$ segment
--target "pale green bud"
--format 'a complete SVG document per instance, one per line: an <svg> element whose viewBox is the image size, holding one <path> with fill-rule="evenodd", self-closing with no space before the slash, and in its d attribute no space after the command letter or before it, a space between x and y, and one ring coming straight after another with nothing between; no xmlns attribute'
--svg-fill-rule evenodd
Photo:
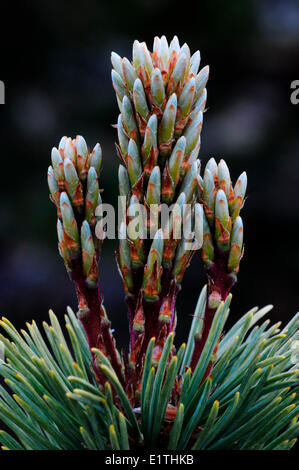
<svg viewBox="0 0 299 470"><path fill-rule="evenodd" d="M58 183L62 183L64 180L63 164L63 160L61 156L59 151L54 147L52 150L51 154L51 158L54 174L56 179Z"/></svg>
<svg viewBox="0 0 299 470"><path fill-rule="evenodd" d="M141 45L141 52L143 56L143 58L142 62L144 63L145 69L148 74L148 75L150 78L153 70L153 65L152 60L150 54L148 50L145 42L144 41Z"/></svg>
<svg viewBox="0 0 299 470"><path fill-rule="evenodd" d="M243 172L239 177L235 185L234 189L235 201L234 208L232 216L232 220L234 220L239 214L241 208L242 208L247 186L247 176L246 172Z"/></svg>
<svg viewBox="0 0 299 470"><path fill-rule="evenodd" d="M180 172L180 168L185 154L186 142L186 138L183 136L178 139L178 140L170 156L168 166L169 172L175 185L177 184Z"/></svg>
<svg viewBox="0 0 299 470"><path fill-rule="evenodd" d="M133 99L136 111L137 111L144 120L147 120L149 114L149 110L147 104L146 98L143 86L141 80L137 78L134 83L133 92Z"/></svg>
<svg viewBox="0 0 299 470"><path fill-rule="evenodd" d="M239 215L235 220L233 225L231 237L230 252L229 254L228 265L229 272L238 271L239 264L242 253L243 241L243 224L242 220Z"/></svg>
<svg viewBox="0 0 299 470"><path fill-rule="evenodd" d="M174 130L177 108L177 98L175 92L169 98L165 108L160 126L159 133L159 142L160 152L163 157L167 156L171 150L171 144L174 132Z"/></svg>
<svg viewBox="0 0 299 470"><path fill-rule="evenodd" d="M174 51L177 55L178 56L180 52L180 46L179 41L177 37L178 36L174 36L170 44L169 48L170 58L172 55Z"/></svg>
<svg viewBox="0 0 299 470"><path fill-rule="evenodd" d="M219 189L217 192L216 196L215 207L215 215L219 220L225 229L226 227L227 229L229 222L229 213L227 199L225 194L223 190Z"/></svg>
<svg viewBox="0 0 299 470"><path fill-rule="evenodd" d="M134 140L130 139L128 147L127 156L127 167L130 180L132 186L135 186L134 185L140 177L142 173L142 170L141 161L138 148Z"/></svg>
<svg viewBox="0 0 299 470"><path fill-rule="evenodd" d="M85 212L85 218L89 224L94 213L94 211L97 206L99 190L99 188L96 170L92 167L88 170L87 183L86 205Z"/></svg>
<svg viewBox="0 0 299 470"><path fill-rule="evenodd" d="M75 167L77 162L76 155L76 149L74 144L71 138L67 138L65 142L64 151L64 159L68 158L74 163Z"/></svg>
<svg viewBox="0 0 299 470"><path fill-rule="evenodd" d="M88 222L86 220L82 223L81 230L81 240L82 258L83 270L86 277L88 277L90 270L92 266L93 258L95 253L95 249L92 236Z"/></svg>
<svg viewBox="0 0 299 470"><path fill-rule="evenodd" d="M136 73L133 66L132 65L127 58L123 58L122 61L122 65L123 75L127 86L130 91L134 90L133 89L134 83L137 77Z"/></svg>
<svg viewBox="0 0 299 470"><path fill-rule="evenodd" d="M203 214L203 239L202 252L202 256L203 260L207 266L210 266L214 259L214 248L211 234L208 222L205 216L204 211Z"/></svg>
<svg viewBox="0 0 299 470"><path fill-rule="evenodd" d="M134 140L137 144L138 140L138 131L131 104L129 98L126 96L124 96L122 104L122 122L126 133L129 138Z"/></svg>
<svg viewBox="0 0 299 470"><path fill-rule="evenodd" d="M71 242L67 242L67 246L72 257L76 257L79 253L79 234L76 220L75 219L73 210L69 199L66 192L62 192L60 198L60 208L62 217L63 225L65 231L71 240Z"/></svg>
<svg viewBox="0 0 299 470"><path fill-rule="evenodd" d="M165 90L162 77L161 72L159 68L155 68L152 74L151 79L151 91L153 102L157 107L161 108L164 101L165 95Z"/></svg>
<svg viewBox="0 0 299 470"><path fill-rule="evenodd" d="M209 170L211 173L214 179L217 177L218 177L218 167L216 162L214 158L211 158L207 163L205 168Z"/></svg>
<svg viewBox="0 0 299 470"><path fill-rule="evenodd" d="M207 207L206 208L206 214L209 221L212 225L214 219L215 199L216 194L214 178L210 170L206 167L204 174L203 183L203 197Z"/></svg>
<svg viewBox="0 0 299 470"><path fill-rule="evenodd" d="M127 196L129 193L131 188L128 173L126 169L123 165L120 165L119 168L118 176L119 180L119 192L121 196Z"/></svg>
<svg viewBox="0 0 299 470"><path fill-rule="evenodd" d="M196 76L198 72L199 67L201 58L200 55L200 51L196 51L192 56L190 60L190 68L189 72L190 74L194 74Z"/></svg>
<svg viewBox="0 0 299 470"><path fill-rule="evenodd" d="M125 157L127 151L129 140L127 136L124 131L122 123L121 114L118 117L117 127L118 137L119 144L122 155Z"/></svg>
<svg viewBox="0 0 299 470"><path fill-rule="evenodd" d="M228 200L229 198L230 192L231 180L229 170L226 163L223 159L221 159L218 165L218 183L221 189L223 189L227 197Z"/></svg>
<svg viewBox="0 0 299 470"><path fill-rule="evenodd" d="M146 196L146 201L148 205L154 204L158 204L160 202L161 188L161 172L159 166L155 166L152 171L149 179L148 184Z"/></svg>
<svg viewBox="0 0 299 470"><path fill-rule="evenodd" d="M176 63L169 81L168 90L167 90L169 94L175 91L177 87L178 86L182 87L184 81L187 68L188 62L187 56L183 53L181 52L178 58Z"/></svg>
<svg viewBox="0 0 299 470"><path fill-rule="evenodd" d="M191 167L186 174L182 183L180 190L181 191L185 193L187 203L190 202L194 193L196 185L198 168L198 163L196 160L192 165Z"/></svg>
<svg viewBox="0 0 299 470"><path fill-rule="evenodd" d="M57 226L58 244L58 248L60 256L62 257L64 261L67 268L68 269L71 262L71 259L66 245L63 228L63 227L61 222L59 218L57 221Z"/></svg>
<svg viewBox="0 0 299 470"><path fill-rule="evenodd" d="M162 229L159 229L156 233L151 246L147 261L147 266L150 274L153 268L154 264L154 263L157 259L157 264L158 270L160 269L162 260L164 242Z"/></svg>
<svg viewBox="0 0 299 470"><path fill-rule="evenodd" d="M73 163L69 158L65 158L64 163L64 170L65 178L67 185L67 192L69 197L72 202L74 200L79 179L76 169Z"/></svg>
<svg viewBox="0 0 299 470"><path fill-rule="evenodd" d="M112 83L114 89L120 101L122 102L123 98L127 93L124 82L123 81L119 73L117 72L113 69L111 73Z"/></svg>
<svg viewBox="0 0 299 470"><path fill-rule="evenodd" d="M117 53L113 52L111 54L111 59L112 65L116 72L121 76L122 76L122 60L120 56Z"/></svg>
<svg viewBox="0 0 299 470"><path fill-rule="evenodd" d="M59 206L60 200L60 196L59 187L54 175L54 172L52 166L49 166L47 176L50 193L53 199L53 203L54 201L58 208Z"/></svg>
<svg viewBox="0 0 299 470"><path fill-rule="evenodd" d="M203 91L205 87L209 77L209 66L205 66L199 73L196 77L196 99L198 99Z"/></svg>
<svg viewBox="0 0 299 470"><path fill-rule="evenodd" d="M197 203L195 203L194 208L194 226L195 240L197 244L197 249L201 248L203 244L203 216L204 218L203 212L203 208L201 204Z"/></svg>
<svg viewBox="0 0 299 470"><path fill-rule="evenodd" d="M99 143L97 143L94 148L90 156L90 167L96 168L95 169L98 176L100 171L102 160L102 152L101 147Z"/></svg>
<svg viewBox="0 0 299 470"><path fill-rule="evenodd" d="M158 52L158 58L161 70L168 70L169 54L169 49L167 40L165 36L162 36L160 40L160 42Z"/></svg>
<svg viewBox="0 0 299 470"><path fill-rule="evenodd" d="M58 147L59 151L60 149L64 150L66 141L67 141L67 137L65 136L63 136L60 141Z"/></svg>
<svg viewBox="0 0 299 470"><path fill-rule="evenodd" d="M195 79L196 78L192 77L191 78L185 85L181 94L179 98L178 105L180 113L180 119L182 119L186 117L190 111L193 103L196 91L195 88Z"/></svg>
<svg viewBox="0 0 299 470"><path fill-rule="evenodd" d="M193 148L194 149L201 131L203 118L203 113L199 112L191 123L187 125L187 126L184 132L184 136L186 137L186 155L187 155L192 152Z"/></svg>
<svg viewBox="0 0 299 470"><path fill-rule="evenodd" d="M147 123L142 150L143 163L145 164L150 153L151 148L154 148L155 152L157 149L157 117L154 113L150 118Z"/></svg>

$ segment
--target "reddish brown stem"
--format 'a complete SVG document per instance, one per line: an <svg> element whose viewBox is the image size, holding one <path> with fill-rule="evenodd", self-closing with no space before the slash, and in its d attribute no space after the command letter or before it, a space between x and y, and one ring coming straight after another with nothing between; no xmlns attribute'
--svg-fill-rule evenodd
<svg viewBox="0 0 299 470"><path fill-rule="evenodd" d="M217 310L217 306L212 306L216 301L220 302L225 300L236 281L235 277L227 271L227 254L218 250L216 259L207 271L208 275L208 284L207 299L202 329L199 335L194 338L194 349L190 365L192 370L194 370L202 352L208 338L215 314Z"/></svg>
<svg viewBox="0 0 299 470"><path fill-rule="evenodd" d="M114 342L110 332L110 323L107 319L103 317L102 303L102 299L98 283L95 288L90 287L86 282L83 272L82 263L80 259L74 261L72 267L71 278L75 284L79 305L79 317L85 331L90 349L97 348L103 349L109 357L112 365L119 379L123 383L121 368L116 352ZM98 381L100 381L101 374L96 365L95 357L94 353L91 353L94 367Z"/></svg>

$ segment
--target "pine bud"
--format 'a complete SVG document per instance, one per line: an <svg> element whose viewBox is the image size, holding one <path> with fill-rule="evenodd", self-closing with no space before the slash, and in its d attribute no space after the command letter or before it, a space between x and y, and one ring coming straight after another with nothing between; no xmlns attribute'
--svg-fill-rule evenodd
<svg viewBox="0 0 299 470"><path fill-rule="evenodd" d="M82 223L81 230L81 241L82 257L83 271L87 279L90 273L92 267L95 254L95 249L92 236L88 222L86 220ZM96 284L96 279L95 282Z"/></svg>
<svg viewBox="0 0 299 470"><path fill-rule="evenodd" d="M158 108L162 108L165 96L165 90L161 73L159 69L155 68L152 74L151 79L151 93L153 102Z"/></svg>
<svg viewBox="0 0 299 470"><path fill-rule="evenodd" d="M68 195L72 203L74 204L74 201L76 194L78 184L81 186L77 172L75 167L73 163L69 158L65 158L64 163L64 171L66 183L66 187ZM82 188L81 189L81 204L83 203Z"/></svg>
<svg viewBox="0 0 299 470"><path fill-rule="evenodd" d="M239 215L235 220L233 225L231 237L230 247L230 251L228 261L228 270L231 272L238 272L239 264L242 252L243 242L243 224L242 220Z"/></svg>
<svg viewBox="0 0 299 470"><path fill-rule="evenodd" d="M157 117L154 113L150 118L147 123L146 129L145 132L144 141L142 147L142 151L143 163L145 164L150 154L151 150L156 154L158 153L157 146Z"/></svg>
<svg viewBox="0 0 299 470"><path fill-rule="evenodd" d="M231 220L229 216L229 212L227 200L226 196L223 190L219 189L216 195L215 208L215 237L218 244L223 250L227 250L229 245L230 237L230 228Z"/></svg>
<svg viewBox="0 0 299 470"><path fill-rule="evenodd" d="M152 243L149 253L146 265L144 271L143 286L145 299L151 301L157 300L158 297L161 290L161 281L162 269L161 265L162 261L163 247L164 242L163 237L162 229L159 229L156 233L155 237Z"/></svg>
<svg viewBox="0 0 299 470"><path fill-rule="evenodd" d="M52 166L49 166L48 169L47 177L48 181L48 184L51 196L53 202L56 204L57 208L59 208L60 202L60 193L58 184L55 178L54 173Z"/></svg>
<svg viewBox="0 0 299 470"><path fill-rule="evenodd" d="M159 133L159 143L160 153L162 157L167 157L171 151L173 135L174 133L174 128L177 109L177 99L176 94L172 94L168 100L165 108L160 126Z"/></svg>
<svg viewBox="0 0 299 470"><path fill-rule="evenodd" d="M127 136L124 131L122 122L121 117L121 113L118 117L117 128L119 145L122 154L124 158L127 152L127 151L129 140Z"/></svg>
<svg viewBox="0 0 299 470"><path fill-rule="evenodd" d="M62 217L64 232L65 234L67 247L69 251L71 258L76 258L79 253L79 234L76 220L75 219L72 207L66 192L62 192L60 198L60 208Z"/></svg>
<svg viewBox="0 0 299 470"><path fill-rule="evenodd" d="M92 167L91 167L88 172L87 181L87 192L85 202L85 217L88 223L90 223L94 214L94 211L97 205L98 199L99 188L96 170Z"/></svg>
<svg viewBox="0 0 299 470"><path fill-rule="evenodd" d="M202 126L203 116L201 112L199 112L194 118L194 120L189 124L187 126L184 132L184 136L186 137L186 155L188 155L194 148L196 144L201 131Z"/></svg>
<svg viewBox="0 0 299 470"><path fill-rule="evenodd" d="M186 139L184 135L178 139L178 140L173 150L169 159L168 166L171 177L175 186L178 182L179 178L181 165L185 154L186 143Z"/></svg>
<svg viewBox="0 0 299 470"><path fill-rule="evenodd" d="M198 99L201 95L205 87L209 77L209 66L205 66L199 73L196 77L196 99Z"/></svg>
<svg viewBox="0 0 299 470"><path fill-rule="evenodd" d="M112 80L112 84L117 96L121 102L123 101L123 97L128 94L127 93L124 82L123 81L119 73L114 70L112 70L111 75Z"/></svg>
<svg viewBox="0 0 299 470"><path fill-rule="evenodd" d="M184 192L186 197L186 201L188 204L191 200L193 196L195 190L197 179L198 165L198 161L195 161L185 176L181 186L180 191Z"/></svg>
<svg viewBox="0 0 299 470"><path fill-rule="evenodd" d="M57 148L53 147L51 154L51 159L55 178L61 190L64 186L64 181L63 160Z"/></svg>
<svg viewBox="0 0 299 470"><path fill-rule="evenodd" d="M121 76L122 76L122 60L120 56L117 53L113 52L111 54L111 59L112 65L116 72Z"/></svg>
<svg viewBox="0 0 299 470"><path fill-rule="evenodd" d="M188 59L187 61L187 56L183 53L181 52L178 58L171 76L169 81L167 90L168 94L170 94L176 91L177 87L182 87L185 77L187 69Z"/></svg>
<svg viewBox="0 0 299 470"><path fill-rule="evenodd" d="M128 173L124 166L120 164L119 169L118 175L119 183L119 192L121 196L127 196L129 193L131 188Z"/></svg>
<svg viewBox="0 0 299 470"><path fill-rule="evenodd" d="M96 168L95 169L98 176L99 176L102 160L102 152L101 147L99 143L97 143L94 148L90 156L90 167Z"/></svg>
<svg viewBox="0 0 299 470"><path fill-rule="evenodd" d="M139 140L138 134L138 131L131 104L129 98L126 96L124 96L122 104L122 121L126 134L129 139L133 139L137 144Z"/></svg>
<svg viewBox="0 0 299 470"><path fill-rule="evenodd" d="M69 272L70 270L71 259L70 257L65 240L63 228L63 227L61 222L59 218L57 221L57 226L58 244L58 248L60 256L63 258L66 267Z"/></svg>
<svg viewBox="0 0 299 470"><path fill-rule="evenodd" d="M218 179L218 167L216 162L214 158L210 158L206 165L206 169L208 169L211 173L215 181L216 180Z"/></svg>
<svg viewBox="0 0 299 470"><path fill-rule="evenodd" d="M127 156L126 154L127 163L127 167L130 180L132 186L135 186L134 185L140 177L142 173L142 169L140 157L137 145L133 139L130 139L128 147Z"/></svg>
<svg viewBox="0 0 299 470"><path fill-rule="evenodd" d="M161 172L159 166L155 166L150 176L148 183L147 191L146 196L146 201L149 206L152 204L159 204L160 200L161 190Z"/></svg>
<svg viewBox="0 0 299 470"><path fill-rule="evenodd" d="M229 200L230 194L231 180L229 170L226 163L223 159L221 159L218 165L218 183L220 188L225 192L227 199L228 200Z"/></svg>
<svg viewBox="0 0 299 470"><path fill-rule="evenodd" d="M134 286L131 268L131 254L130 256L131 250L130 245L126 238L120 238L119 243L119 248L120 266L123 278L125 285L126 286L128 291L132 290ZM124 222L122 222L123 227L121 227L121 231L125 231L126 227Z"/></svg>
<svg viewBox="0 0 299 470"><path fill-rule="evenodd" d="M235 200L235 207L232 216L232 220L236 220L235 219L239 214L241 208L242 208L245 195L247 186L247 176L246 172L243 172L239 177L236 183L234 188Z"/></svg>
<svg viewBox="0 0 299 470"><path fill-rule="evenodd" d="M198 249L202 247L203 243L203 208L201 204L197 203L195 203L194 208L194 227L195 241L197 246L196 249Z"/></svg>
<svg viewBox="0 0 299 470"><path fill-rule="evenodd" d="M211 234L208 222L204 213L203 211L203 237L202 254L202 258L208 268L212 263L214 259L214 248Z"/></svg>
<svg viewBox="0 0 299 470"><path fill-rule="evenodd" d="M133 98L135 109L146 122L149 116L149 111L143 86L141 80L137 78L134 83L133 94Z"/></svg>
<svg viewBox="0 0 299 470"><path fill-rule="evenodd" d="M82 136L78 135L77 135L75 141L74 139L74 143L76 148L77 158L77 170L79 178L84 181L86 179L87 173L87 161L89 154L87 145L85 140Z"/></svg>
<svg viewBox="0 0 299 470"><path fill-rule="evenodd" d="M130 62L129 62L127 58L123 58L122 61L122 69L125 82L130 92L131 91L132 93L133 89L134 83L137 77L134 69Z"/></svg>
<svg viewBox="0 0 299 470"><path fill-rule="evenodd" d="M203 184L203 197L205 205L205 210L206 216L211 226L213 225L214 219L215 200L216 192L215 187L214 178L210 170L206 167L204 175Z"/></svg>
<svg viewBox="0 0 299 470"><path fill-rule="evenodd" d="M195 85L195 79L196 78L192 77L191 78L185 85L181 94L180 95L178 103L179 115L179 119L184 119L188 114L189 113L194 102L195 92L196 94Z"/></svg>
<svg viewBox="0 0 299 470"><path fill-rule="evenodd" d="M69 158L73 163L76 167L77 162L76 153L76 149L74 144L71 138L67 138L65 142L64 149L64 157L65 159Z"/></svg>
<svg viewBox="0 0 299 470"><path fill-rule="evenodd" d="M201 58L200 55L200 51L196 51L192 56L190 60L190 68L189 73L192 74L196 75L198 72L199 67Z"/></svg>

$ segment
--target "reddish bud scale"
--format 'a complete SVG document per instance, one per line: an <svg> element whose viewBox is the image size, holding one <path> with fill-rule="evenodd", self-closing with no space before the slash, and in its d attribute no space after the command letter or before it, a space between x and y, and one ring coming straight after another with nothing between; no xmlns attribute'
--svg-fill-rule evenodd
<svg viewBox="0 0 299 470"><path fill-rule="evenodd" d="M72 199L72 204L80 210L81 209L82 209L84 201L82 184L81 184L80 180L78 180L74 196L73 201ZM67 186L67 183L66 184Z"/></svg>
<svg viewBox="0 0 299 470"><path fill-rule="evenodd" d="M215 222L215 229L217 242L224 248L225 248L228 243L229 245L230 238L230 234L229 230L225 229L221 223L218 217L216 217Z"/></svg>
<svg viewBox="0 0 299 470"><path fill-rule="evenodd" d="M171 264L174 258L176 250L178 244L178 240L170 238L164 243L163 258L163 264L165 267L169 267Z"/></svg>
<svg viewBox="0 0 299 470"><path fill-rule="evenodd" d="M158 149L154 149L152 146L148 157L145 163L144 168L144 174L149 178L151 173L153 169L156 165L158 160L158 156L159 154Z"/></svg>
<svg viewBox="0 0 299 470"><path fill-rule="evenodd" d="M142 138L144 138L145 133L147 124L147 121L150 115L147 116L147 120L143 119L138 112L137 114L136 112L136 117L139 131Z"/></svg>
<svg viewBox="0 0 299 470"><path fill-rule="evenodd" d="M138 200L141 200L143 193L143 182L144 180L143 173L140 177L132 187L132 195L136 196Z"/></svg>
<svg viewBox="0 0 299 470"><path fill-rule="evenodd" d="M79 249L79 244L75 241L69 236L63 226L64 236L68 250L72 253L78 253ZM73 225L75 225L74 222ZM75 220L74 221L75 223Z"/></svg>
<svg viewBox="0 0 299 470"><path fill-rule="evenodd" d="M146 299L150 301L154 301L158 299L161 289L161 283L160 283L163 270L162 265L158 271L158 268L157 259L154 263L151 274L149 271L148 266L146 263L144 270L144 276L145 282L143 288Z"/></svg>
<svg viewBox="0 0 299 470"><path fill-rule="evenodd" d="M172 179L169 173L168 164L166 163L163 173L162 178L162 187L161 191L162 201L164 203L168 203L168 204L172 201L174 194L174 184Z"/></svg>
<svg viewBox="0 0 299 470"><path fill-rule="evenodd" d="M181 283L183 276L187 268L190 264L192 258L195 252L193 251L184 254L181 259L181 266L180 271L176 276L176 281L179 285Z"/></svg>

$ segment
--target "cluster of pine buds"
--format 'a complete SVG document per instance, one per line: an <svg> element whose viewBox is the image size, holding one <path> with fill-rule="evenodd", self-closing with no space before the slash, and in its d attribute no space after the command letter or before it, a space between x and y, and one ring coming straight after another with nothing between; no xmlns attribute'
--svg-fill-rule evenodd
<svg viewBox="0 0 299 470"><path fill-rule="evenodd" d="M198 191L200 203L202 202L204 210L204 216L202 257L209 271L213 272L213 265L225 260L225 265L220 267L230 274L232 281L236 279L243 250L243 224L242 219L239 214L244 202L247 184L247 177L245 171L240 175L234 187L232 185L229 170L224 160L220 160L218 167L214 158L211 158L206 165L203 179L199 176L198 178L200 191Z"/></svg>
<svg viewBox="0 0 299 470"><path fill-rule="evenodd" d="M96 144L91 154L83 137L79 135L74 139L63 137L60 142L58 148L54 147L51 154L52 165L48 169L48 182L51 200L56 204L58 217L57 228L60 253L67 269L71 273L78 258L82 256L82 265L87 283L92 287L96 286L98 278L98 264L101 242L95 235L95 227L96 223L95 210L101 203L101 199L98 180L102 159L102 153L100 145Z"/></svg>
<svg viewBox="0 0 299 470"><path fill-rule="evenodd" d="M111 58L113 67L112 80L120 111L117 126L119 144L117 148L122 164L119 168L119 187L120 195L126 198L126 214L121 229L122 236L120 241L119 258L120 269L123 279L129 307L132 345L137 339L140 344L146 334L145 345L151 336L166 336L175 326L175 299L185 270L190 262L193 252L186 244L184 238L180 240L174 236L174 221L180 217L183 224L183 206L190 203L192 210L190 215L191 231L197 240L202 240L202 207L196 200L197 177L200 170L198 155L201 143L200 137L207 94L205 87L209 76L209 66L205 67L199 71L200 55L199 50L191 56L189 48L186 43L181 47L176 36L168 46L167 39L163 36L154 40L153 52L149 52L145 43L134 42L132 63L113 52ZM151 213L155 210L159 212L160 204L176 204L178 214L174 212L167 227L163 227L159 219L151 244L141 237L137 237L129 230L131 217L137 216L135 209L139 202L147 208L146 229L151 231Z"/></svg>

